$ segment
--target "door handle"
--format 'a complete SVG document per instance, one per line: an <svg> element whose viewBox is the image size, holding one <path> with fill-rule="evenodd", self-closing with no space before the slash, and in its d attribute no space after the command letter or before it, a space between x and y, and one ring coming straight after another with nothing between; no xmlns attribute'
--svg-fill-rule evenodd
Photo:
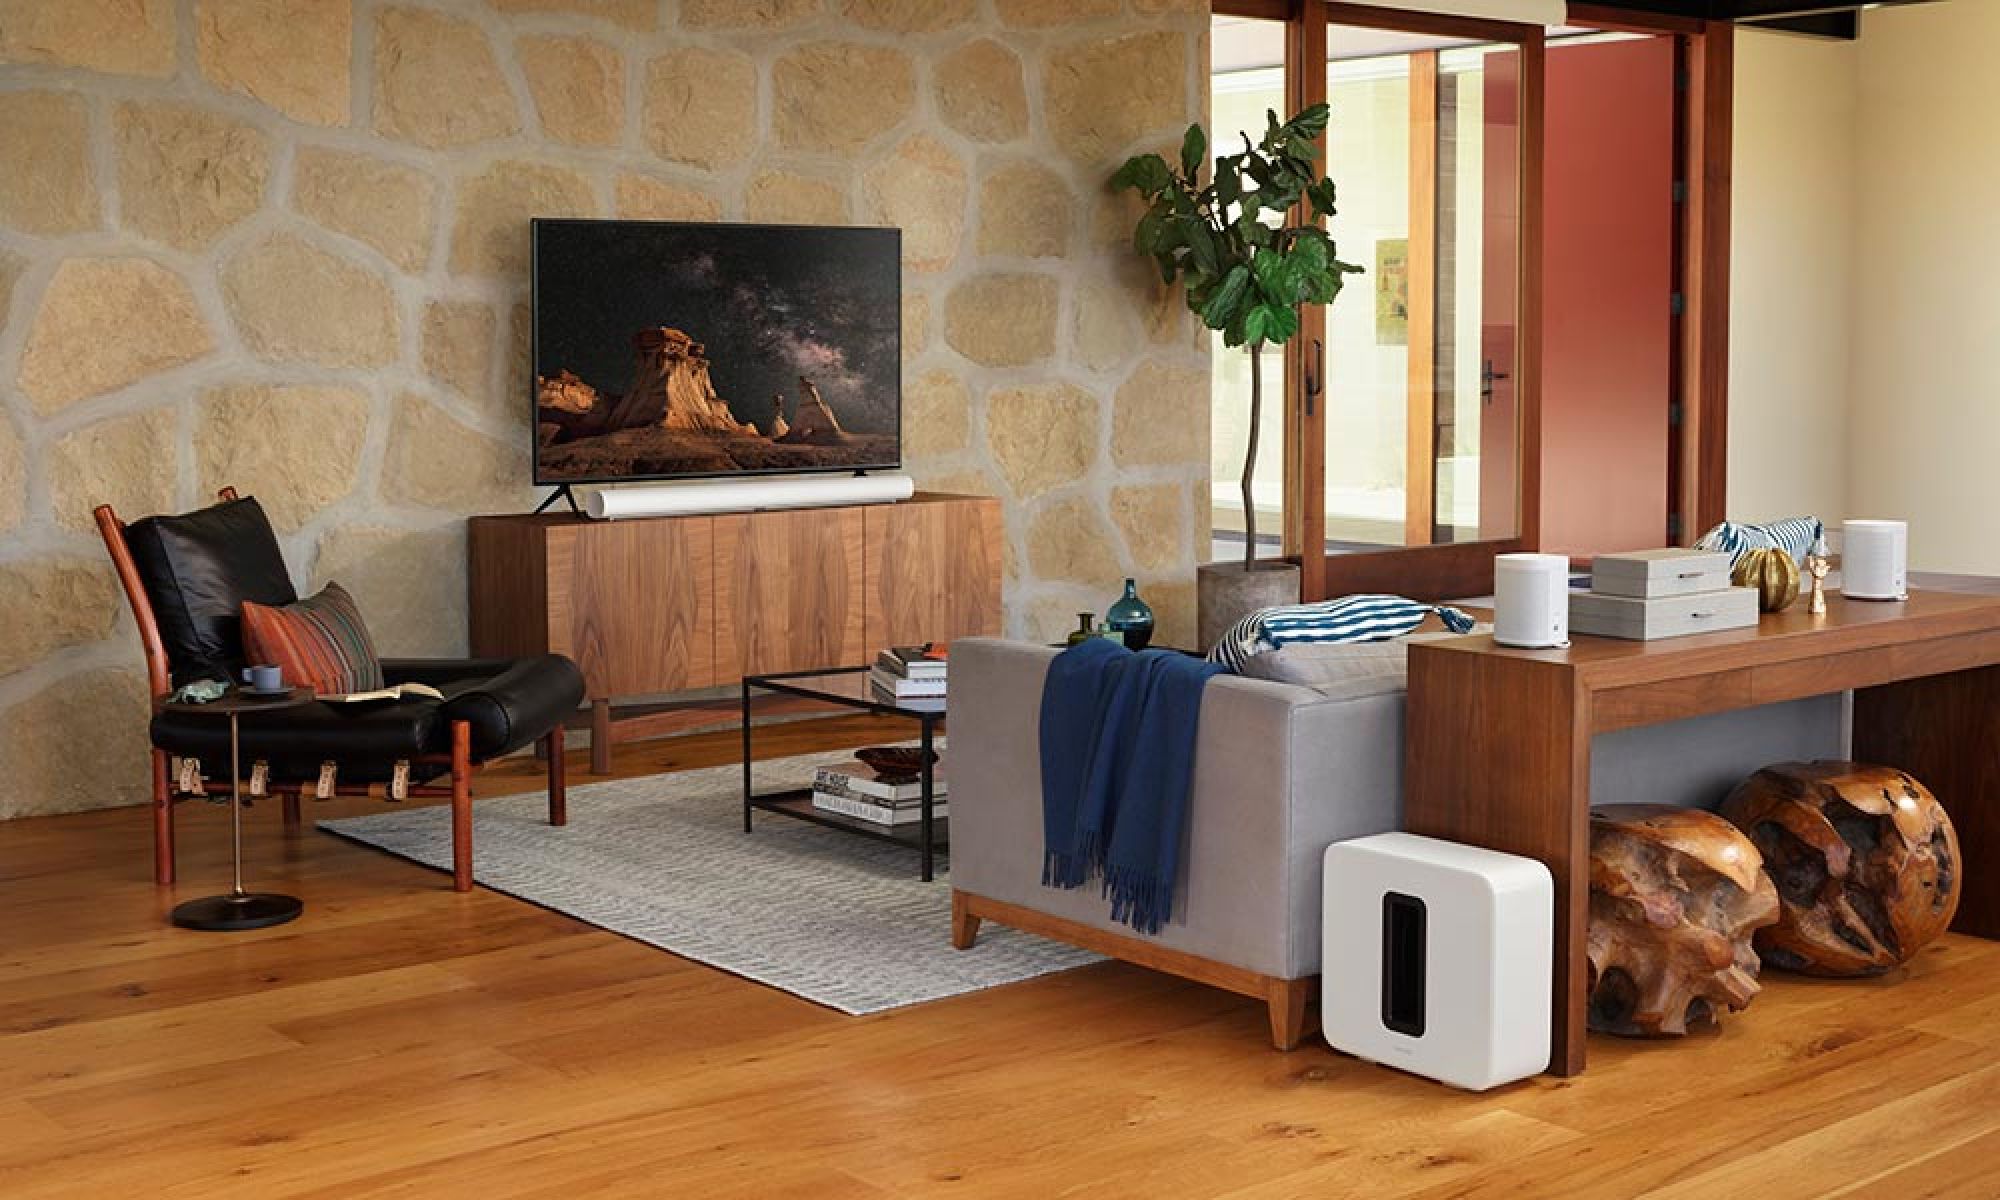
<svg viewBox="0 0 2000 1200"><path fill-rule="evenodd" d="M1512 378L1509 374L1495 371L1493 359L1485 359L1481 375L1481 395L1483 403L1488 404L1492 402L1494 394L1494 384L1498 381L1503 381Z"/></svg>
<svg viewBox="0 0 2000 1200"><path fill-rule="evenodd" d="M1314 415L1316 398L1321 394L1324 369L1324 351L1323 342L1319 339L1313 339L1313 357L1307 361L1303 386L1305 414L1309 416Z"/></svg>

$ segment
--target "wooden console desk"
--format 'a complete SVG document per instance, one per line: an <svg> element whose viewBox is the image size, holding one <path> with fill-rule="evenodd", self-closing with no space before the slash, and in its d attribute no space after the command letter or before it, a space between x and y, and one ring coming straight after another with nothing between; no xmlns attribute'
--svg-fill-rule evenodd
<svg viewBox="0 0 2000 1200"><path fill-rule="evenodd" d="M1752 628L1648 643L1577 636L1568 649L1532 651L1498 647L1488 635L1412 644L1409 663L1405 819L1409 831L1501 850L1544 861L1555 880L1554 1007L1550 1072L1568 1076L1584 1069L1586 1040L1589 796L1593 734L1853 689L1855 758L1906 770L1933 790L1953 817L1966 867L1954 931L2000 938L2000 596L1915 591L1905 603L1850 601L1831 593L1828 614L1808 616L1803 601Z"/></svg>

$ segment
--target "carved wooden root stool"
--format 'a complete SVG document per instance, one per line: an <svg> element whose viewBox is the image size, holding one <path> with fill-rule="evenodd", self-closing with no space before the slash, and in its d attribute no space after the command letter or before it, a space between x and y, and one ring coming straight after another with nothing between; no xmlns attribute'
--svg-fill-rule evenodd
<svg viewBox="0 0 2000 1200"><path fill-rule="evenodd" d="M1948 928L1959 903L1959 850L1951 820L1934 796L1910 776L1890 768L1846 762L1784 763L1758 771L1734 790L1720 811L1749 835L1763 856L1782 905L1778 922L1756 934L1756 948L1770 966L1824 976L1875 976L1905 961Z"/></svg>
<svg viewBox="0 0 2000 1200"><path fill-rule="evenodd" d="M1685 1035L1690 1024L1716 1024L1723 1010L1740 1011L1758 992L1759 960L1752 946L1752 933L1778 919L1778 898L1754 844L1729 822L1704 810L1648 805L1616 805L1593 808L1590 822L1589 1028L1600 1032L1648 1037Z"/></svg>

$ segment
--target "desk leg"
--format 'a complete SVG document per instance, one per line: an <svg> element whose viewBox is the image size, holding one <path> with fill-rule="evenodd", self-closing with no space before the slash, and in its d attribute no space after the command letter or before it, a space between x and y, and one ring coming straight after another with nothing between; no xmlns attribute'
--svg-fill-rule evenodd
<svg viewBox="0 0 2000 1200"><path fill-rule="evenodd" d="M1573 1076L1584 1068L1586 1031L1588 898L1589 704L1566 664L1413 647L1410 657L1405 766L1405 827L1411 832L1520 855L1544 862L1554 878L1554 949L1550 1073Z"/></svg>
<svg viewBox="0 0 2000 1200"><path fill-rule="evenodd" d="M1854 752L1857 759L1906 771L1934 793L1951 817L1966 868L1959 871L1962 895L1953 930L1987 938L2000 938L2000 665L1927 677L1855 692Z"/></svg>

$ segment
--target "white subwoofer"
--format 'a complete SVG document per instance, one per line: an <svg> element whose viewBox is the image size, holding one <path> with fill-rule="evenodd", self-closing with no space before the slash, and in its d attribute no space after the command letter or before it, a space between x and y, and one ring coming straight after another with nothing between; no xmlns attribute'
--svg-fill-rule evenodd
<svg viewBox="0 0 2000 1200"><path fill-rule="evenodd" d="M664 485L608 488L590 495L585 508L595 518L621 518L886 503L909 499L915 492L912 478L899 474L866 474L723 480Z"/></svg>
<svg viewBox="0 0 2000 1200"><path fill-rule="evenodd" d="M1899 520L1846 520L1843 526L1841 594L1854 599L1895 601L1907 599L1907 523Z"/></svg>
<svg viewBox="0 0 2000 1200"><path fill-rule="evenodd" d="M1327 1043L1339 1051L1477 1092L1538 1073L1547 1067L1550 1052L1554 883L1546 866L1534 860L1407 833L1389 833L1333 844L1324 855L1322 1024Z"/></svg>
<svg viewBox="0 0 2000 1200"><path fill-rule="evenodd" d="M1569 563L1566 555L1517 553L1500 555L1495 558L1494 640L1502 645L1524 648L1549 648L1566 646L1569 642Z"/></svg>

